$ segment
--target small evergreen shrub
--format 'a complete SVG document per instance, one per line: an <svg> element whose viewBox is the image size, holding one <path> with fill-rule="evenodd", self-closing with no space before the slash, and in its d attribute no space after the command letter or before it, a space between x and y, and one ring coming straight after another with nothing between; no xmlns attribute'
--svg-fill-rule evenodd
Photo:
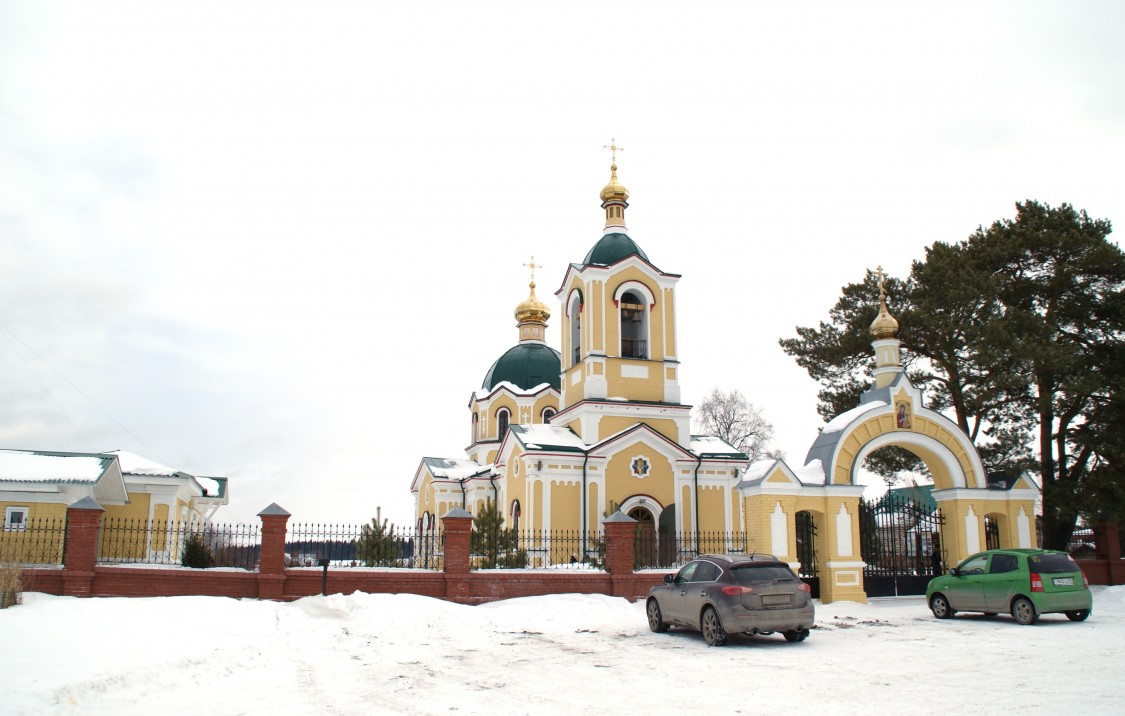
<svg viewBox="0 0 1125 716"><path fill-rule="evenodd" d="M209 568L214 566L214 559L208 546L203 538L202 533L192 533L186 538L183 554L181 560L182 566L193 568Z"/></svg>

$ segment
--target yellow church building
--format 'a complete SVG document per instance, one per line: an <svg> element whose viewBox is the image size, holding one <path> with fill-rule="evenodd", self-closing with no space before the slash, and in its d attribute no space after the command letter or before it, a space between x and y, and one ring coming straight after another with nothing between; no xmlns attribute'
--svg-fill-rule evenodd
<svg viewBox="0 0 1125 716"><path fill-rule="evenodd" d="M690 406L681 403L676 323L677 274L660 269L630 236L624 220L629 193L618 179L614 161L610 180L599 196L606 216L603 233L579 263L570 264L555 294L562 308L562 353L546 345L546 329L551 310L536 297L534 276L528 297L515 308L520 341L496 360L469 401L472 440L465 458L422 458L412 481L418 527L428 529L452 507L462 507L475 514L490 499L503 509L507 526L534 533L568 531L596 534L602 518L618 510L638 521L641 530L671 535L702 531L732 533L741 531L744 517L736 479L747 465L747 456L718 438L690 435Z"/></svg>
<svg viewBox="0 0 1125 716"><path fill-rule="evenodd" d="M683 553L736 550L772 553L817 579L821 598L865 601L866 558L877 559L861 537L861 500L864 489L857 479L867 454L893 445L921 458L934 479L935 527L924 539L949 566L985 547L1034 547L1036 485L1027 477L999 481L989 477L971 441L948 418L928 408L902 368L896 320L888 313L884 295L871 330L876 366L873 385L855 406L820 429L799 468L775 458L750 464L747 456L717 437L690 434L690 406L681 402L676 296L679 275L659 268L630 235L624 221L629 193L618 179L615 160L599 197L606 216L603 233L580 262L569 265L555 294L560 311L561 353L546 345L546 327L552 311L536 297L533 274L529 296L515 308L520 340L491 366L469 400L472 439L464 458L423 457L412 479L417 527L422 532L440 530L439 519L455 507L477 515L490 500L502 511L506 527L540 536L570 531L583 536L579 559L592 556L603 518L619 511L637 522L638 545L653 544L655 557L638 563L666 566Z"/></svg>

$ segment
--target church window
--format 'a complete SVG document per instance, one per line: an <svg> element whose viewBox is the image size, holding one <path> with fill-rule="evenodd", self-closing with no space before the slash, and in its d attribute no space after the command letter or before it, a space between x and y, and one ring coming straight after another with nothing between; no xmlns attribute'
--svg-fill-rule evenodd
<svg viewBox="0 0 1125 716"><path fill-rule="evenodd" d="M521 508L518 500L513 500L510 513L511 519L511 527L514 532L518 532L521 513Z"/></svg>
<svg viewBox="0 0 1125 716"><path fill-rule="evenodd" d="M570 341L572 360L571 365L577 365L581 360L581 311L582 305L580 295L574 294L571 300L569 312Z"/></svg>
<svg viewBox="0 0 1125 716"><path fill-rule="evenodd" d="M622 358L647 359L649 354L647 342L648 326L648 313L647 306L643 298L636 292L631 290L626 292L620 297L619 304L621 335L621 354Z"/></svg>
<svg viewBox="0 0 1125 716"><path fill-rule="evenodd" d="M505 408L501 408L497 413L497 438L502 439L508 431L510 419L510 412Z"/></svg>
<svg viewBox="0 0 1125 716"><path fill-rule="evenodd" d="M474 412L472 419L472 443L476 443L478 440L479 418L478 414Z"/></svg>
<svg viewBox="0 0 1125 716"><path fill-rule="evenodd" d="M552 408L548 407L543 410L542 415L542 422L545 424L549 422L552 417L556 414L556 410Z"/></svg>

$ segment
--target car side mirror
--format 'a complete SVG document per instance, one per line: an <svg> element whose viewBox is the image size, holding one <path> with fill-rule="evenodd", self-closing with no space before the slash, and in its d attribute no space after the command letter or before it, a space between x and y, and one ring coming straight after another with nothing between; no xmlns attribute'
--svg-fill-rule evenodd
<svg viewBox="0 0 1125 716"><path fill-rule="evenodd" d="M959 570L955 567L949 570L950 575L955 577L960 576Z"/></svg>
<svg viewBox="0 0 1125 716"><path fill-rule="evenodd" d="M666 574L665 576L664 574L663 582L666 584L672 584L674 581L674 575L670 574Z"/></svg>

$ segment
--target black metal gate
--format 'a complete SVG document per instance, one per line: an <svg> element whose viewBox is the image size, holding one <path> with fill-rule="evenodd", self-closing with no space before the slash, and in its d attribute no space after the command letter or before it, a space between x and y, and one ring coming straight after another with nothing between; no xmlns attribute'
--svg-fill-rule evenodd
<svg viewBox="0 0 1125 716"><path fill-rule="evenodd" d="M944 572L945 554L942 536L944 517L936 507L909 498L889 493L875 501L860 501L860 530L861 552L864 563L864 588L868 597L924 594L928 580Z"/></svg>
<svg viewBox="0 0 1125 716"><path fill-rule="evenodd" d="M816 551L816 543L817 527L812 513L805 511L796 512L795 519L797 554L800 564L798 576L810 586L812 598L820 598L820 587Z"/></svg>

